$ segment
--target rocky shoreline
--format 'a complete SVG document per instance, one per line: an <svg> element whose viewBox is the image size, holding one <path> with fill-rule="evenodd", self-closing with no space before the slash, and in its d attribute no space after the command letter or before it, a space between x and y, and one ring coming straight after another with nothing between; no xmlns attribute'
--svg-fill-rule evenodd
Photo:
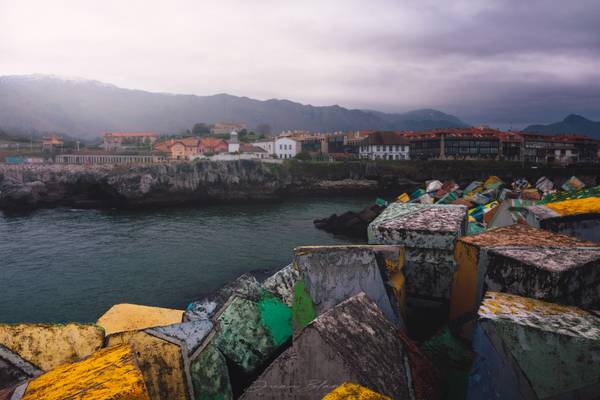
<svg viewBox="0 0 600 400"><path fill-rule="evenodd" d="M277 201L292 196L315 195L353 195L357 194L384 195L409 190L432 178L443 180L450 177L459 183L472 181L485 176L496 175L506 180L516 177L545 176L560 182L575 174L585 181L595 181L600 172L600 168L545 168L533 169L512 163L436 162L377 163L373 162L326 163L308 163L296 162L280 165L242 160L238 161L178 163L124 166L96 165L0 165L0 209L30 209L61 206L78 207L124 207L219 203L241 201Z"/></svg>

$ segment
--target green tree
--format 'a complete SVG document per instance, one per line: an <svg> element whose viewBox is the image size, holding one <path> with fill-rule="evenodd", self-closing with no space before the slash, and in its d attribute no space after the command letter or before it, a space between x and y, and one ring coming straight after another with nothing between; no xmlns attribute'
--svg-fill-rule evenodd
<svg viewBox="0 0 600 400"><path fill-rule="evenodd" d="M267 136L271 134L272 129L270 125L265 123L262 123L257 126L256 131L258 133Z"/></svg>
<svg viewBox="0 0 600 400"><path fill-rule="evenodd" d="M210 134L210 126L206 124L202 123L195 123L192 129L192 134L195 136L204 136Z"/></svg>
<svg viewBox="0 0 600 400"><path fill-rule="evenodd" d="M298 160L305 161L307 161L311 159L312 158L310 154L309 153L305 151L301 151L301 152L297 154L294 158Z"/></svg>

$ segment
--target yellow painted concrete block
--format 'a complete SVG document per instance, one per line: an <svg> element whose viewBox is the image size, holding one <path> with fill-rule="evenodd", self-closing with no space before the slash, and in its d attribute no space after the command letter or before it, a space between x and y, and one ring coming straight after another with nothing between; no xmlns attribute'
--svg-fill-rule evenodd
<svg viewBox="0 0 600 400"><path fill-rule="evenodd" d="M65 364L46 373L36 378L29 383L22 400L63 400L67 399L104 400L108 399L115 400L150 400L142 375L135 362L134 356L129 346L119 346L101 350L89 357L79 362L71 364Z"/></svg>
<svg viewBox="0 0 600 400"><path fill-rule="evenodd" d="M462 316L473 312L477 310L478 262L479 251L478 247L462 241L457 241L455 248L455 258L458 268L454 274L451 291L450 302L450 319L454 320Z"/></svg>
<svg viewBox="0 0 600 400"><path fill-rule="evenodd" d="M186 375L180 346L151 335L143 331L123 332L108 336L107 346L124 345L130 345L134 351L137 363L143 375L151 400L187 400Z"/></svg>
<svg viewBox="0 0 600 400"><path fill-rule="evenodd" d="M95 352L102 347L104 339L104 332L98 325L69 323L64 325L58 324L0 324L0 343L42 370L46 371L66 363L74 362Z"/></svg>
<svg viewBox="0 0 600 400"><path fill-rule="evenodd" d="M322 400L392 400L390 397L380 394L362 386L352 383L344 383L331 392L325 396Z"/></svg>
<svg viewBox="0 0 600 400"><path fill-rule="evenodd" d="M576 199L557 202L551 203L547 203L546 206L561 215L564 216L593 213L600 213L600 197L590 197L588 198Z"/></svg>
<svg viewBox="0 0 600 400"><path fill-rule="evenodd" d="M98 319L97 324L104 328L107 336L116 333L128 331L134 331L159 326L163 326L182 322L184 310L179 310L130 304L117 304L112 307L103 315Z"/></svg>

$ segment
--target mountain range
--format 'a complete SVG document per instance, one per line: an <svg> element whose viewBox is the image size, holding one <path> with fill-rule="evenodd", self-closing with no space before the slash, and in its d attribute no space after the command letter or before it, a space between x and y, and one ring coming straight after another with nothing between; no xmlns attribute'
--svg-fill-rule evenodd
<svg viewBox="0 0 600 400"><path fill-rule="evenodd" d="M269 124L274 132L297 129L317 132L345 130L424 130L438 128L464 127L469 126L457 117L432 109L424 109L401 113L386 113L368 110L348 109L337 105L329 106L319 106L305 105L287 100L272 99L264 101L224 94L204 96L158 93L120 88L113 85L91 80L69 79L48 75L14 75L0 77L0 127L21 131L54 132L88 139L97 137L106 131L153 131L161 133L179 133L199 122L210 124L220 122L245 123L251 130L262 124Z"/></svg>
<svg viewBox="0 0 600 400"><path fill-rule="evenodd" d="M600 139L600 122L592 121L582 116L573 114L567 116L564 120L546 125L531 125L524 129L527 132L532 132L548 134L560 134L573 133L587 135L595 138Z"/></svg>

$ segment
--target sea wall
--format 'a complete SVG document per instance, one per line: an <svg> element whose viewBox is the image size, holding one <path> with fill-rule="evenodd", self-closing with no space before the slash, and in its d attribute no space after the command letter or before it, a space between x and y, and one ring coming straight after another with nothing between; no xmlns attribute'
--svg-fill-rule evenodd
<svg viewBox="0 0 600 400"><path fill-rule="evenodd" d="M0 165L0 209L48 207L61 205L83 207L196 204L229 202L238 200L255 201L275 200L297 195L371 194L375 195L396 194L409 190L429 179L453 180L461 185L495 174L507 182L523 176L533 182L543 175L560 184L574 174L588 184L595 184L596 176L600 175L600 168L555 168L543 167L533 168L516 163L486 162L359 162L337 163L291 162L281 165L241 160L237 161L178 163L128 166L94 165Z"/></svg>

